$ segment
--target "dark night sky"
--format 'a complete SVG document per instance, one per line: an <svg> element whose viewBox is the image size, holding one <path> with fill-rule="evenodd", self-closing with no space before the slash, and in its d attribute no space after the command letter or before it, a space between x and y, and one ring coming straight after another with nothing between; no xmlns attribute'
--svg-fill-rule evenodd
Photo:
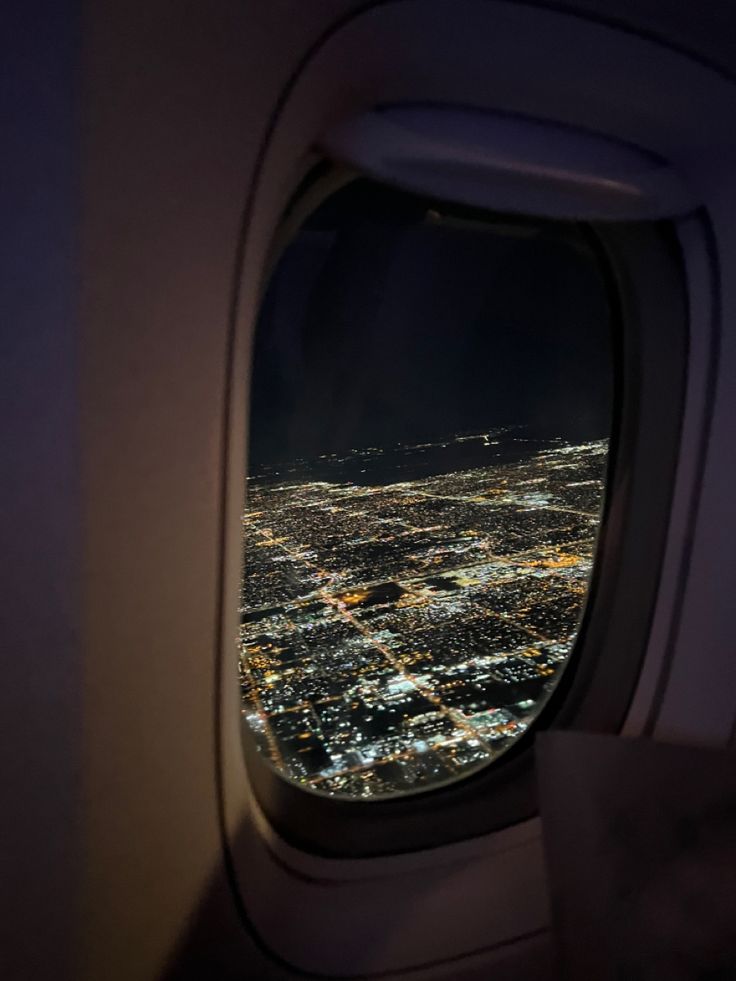
<svg viewBox="0 0 736 981"><path fill-rule="evenodd" d="M462 431L478 431L504 424L528 425L538 432L574 440L606 436L610 426L612 371L608 304L599 270L580 233L569 227L515 223L493 226L468 213L450 210L361 181L336 194L312 216L283 255L271 281L257 329L254 355L251 422L251 467L353 448L428 441Z"/></svg>

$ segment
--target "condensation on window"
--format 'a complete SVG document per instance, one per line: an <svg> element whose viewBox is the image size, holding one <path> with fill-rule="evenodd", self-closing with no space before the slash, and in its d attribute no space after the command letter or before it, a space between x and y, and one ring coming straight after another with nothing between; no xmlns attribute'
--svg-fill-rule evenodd
<svg viewBox="0 0 736 981"><path fill-rule="evenodd" d="M260 312L254 349L246 503L242 523L244 557L238 647L243 723L264 758L282 777L316 793L365 800L408 794L460 779L499 758L531 728L570 660L587 598L602 510L612 409L611 313L601 270L585 230L573 224L502 219L428 201L358 180L324 202L299 229L275 268Z"/></svg>

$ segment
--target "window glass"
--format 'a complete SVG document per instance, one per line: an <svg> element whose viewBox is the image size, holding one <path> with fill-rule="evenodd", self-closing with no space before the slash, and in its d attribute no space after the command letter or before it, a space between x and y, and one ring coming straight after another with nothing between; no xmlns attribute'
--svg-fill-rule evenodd
<svg viewBox="0 0 736 981"><path fill-rule="evenodd" d="M573 647L587 595L601 514L612 403L611 314L601 273L584 231L573 224L500 219L435 203L358 180L326 200L305 222L280 257L268 287L257 325L253 362L239 658L244 724L265 759L280 775L318 793L370 800L419 791L457 779L496 759L528 730L560 679Z"/></svg>

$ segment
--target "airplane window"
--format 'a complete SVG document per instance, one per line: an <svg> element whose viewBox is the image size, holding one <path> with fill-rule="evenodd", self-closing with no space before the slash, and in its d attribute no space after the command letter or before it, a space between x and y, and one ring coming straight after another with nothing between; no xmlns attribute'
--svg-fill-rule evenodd
<svg viewBox="0 0 736 981"><path fill-rule="evenodd" d="M586 602L601 517L612 415L613 364L609 300L600 266L586 230L576 224L503 218L425 200L360 179L336 192L311 214L286 246L271 277L257 323L253 360L239 655L243 722L262 757L284 778L318 794L373 800L425 790L456 780L500 757L531 728L568 665Z"/></svg>

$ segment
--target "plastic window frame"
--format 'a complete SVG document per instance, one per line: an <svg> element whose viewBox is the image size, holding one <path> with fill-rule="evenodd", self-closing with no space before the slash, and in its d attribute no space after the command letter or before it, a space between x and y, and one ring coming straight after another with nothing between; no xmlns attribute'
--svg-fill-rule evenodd
<svg viewBox="0 0 736 981"><path fill-rule="evenodd" d="M686 278L674 222L579 222L599 260L613 314L614 398L604 506L589 589L578 633L560 681L531 727L502 757L454 782L393 798L363 801L314 794L283 778L263 760L243 721L240 733L247 772L256 800L272 827L287 843L303 851L332 858L362 858L399 854L453 843L501 830L536 816L538 810L534 770L534 736L542 730L560 728L613 733L621 732L635 691L647 647L667 535L685 399L688 341ZM312 165L297 187L274 234L262 281L266 285L277 259L311 212L340 187L363 174L322 161ZM491 220L508 221L510 216L469 208ZM553 225L573 224L529 215L526 220Z"/></svg>

